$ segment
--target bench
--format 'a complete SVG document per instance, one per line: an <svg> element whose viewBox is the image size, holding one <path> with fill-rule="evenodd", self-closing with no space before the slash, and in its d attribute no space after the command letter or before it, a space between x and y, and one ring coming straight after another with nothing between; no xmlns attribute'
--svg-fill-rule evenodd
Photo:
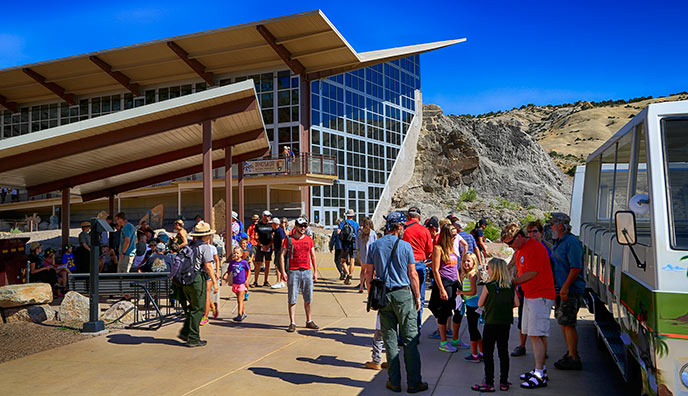
<svg viewBox="0 0 688 396"><path fill-rule="evenodd" d="M134 300L134 321L126 327L151 330L158 330L165 322L178 319L182 314L179 304L170 296L172 283L167 272L154 272L150 273L99 273L99 279L98 296L117 296L124 300ZM68 274L68 289L86 295L90 295L90 274ZM142 304L138 303L142 300Z"/></svg>

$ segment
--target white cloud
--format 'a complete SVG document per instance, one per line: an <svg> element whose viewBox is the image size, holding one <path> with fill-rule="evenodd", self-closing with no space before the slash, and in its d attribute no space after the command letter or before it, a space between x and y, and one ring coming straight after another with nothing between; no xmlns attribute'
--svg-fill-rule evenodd
<svg viewBox="0 0 688 396"><path fill-rule="evenodd" d="M27 57L24 52L25 44L25 40L21 37L16 35L0 33L0 67L10 67L22 63Z"/></svg>

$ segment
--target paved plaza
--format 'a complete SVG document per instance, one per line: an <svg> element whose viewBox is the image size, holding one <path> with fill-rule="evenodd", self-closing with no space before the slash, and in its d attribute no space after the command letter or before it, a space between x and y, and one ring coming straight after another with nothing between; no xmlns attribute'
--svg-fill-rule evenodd
<svg viewBox="0 0 688 396"><path fill-rule="evenodd" d="M220 317L201 329L201 336L208 341L208 347L188 349L175 337L182 323L171 323L156 331L122 330L0 364L0 385L12 395L283 395L293 393L315 395L368 395L393 394L385 389L386 372L365 369L363 363L369 360L375 314L366 312L363 295L352 287L342 285L329 253L319 253L320 279L316 284L313 306L314 321L322 328L318 331L306 330L301 300L297 306L297 333L285 332L288 323L286 289L274 290L267 288L252 289L246 310L248 317L242 324L233 323L237 304L229 286L223 286ZM622 379L606 352L599 352L596 346L593 326L587 311L582 309L579 334L584 370L579 372L560 372L551 365L566 351L559 328L553 320L548 363L551 382L547 388L527 391L518 387L518 374L533 368L533 359L528 345L528 356L511 359L510 381L515 385L508 393L514 395L622 395ZM431 387L424 395L471 395L470 385L482 381L483 365L464 361L465 350L450 354L437 350L438 342L427 337L436 328L434 319L427 310L420 344L423 378ZM512 326L510 350L517 344L517 328ZM463 320L461 340L469 341Z"/></svg>

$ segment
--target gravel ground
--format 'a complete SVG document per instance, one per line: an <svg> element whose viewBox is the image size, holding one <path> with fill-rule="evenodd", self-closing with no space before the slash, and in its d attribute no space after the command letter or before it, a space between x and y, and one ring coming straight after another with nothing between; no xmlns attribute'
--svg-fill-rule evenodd
<svg viewBox="0 0 688 396"><path fill-rule="evenodd" d="M35 353L86 339L92 337L91 335L83 335L75 328L69 327L59 322L46 322L42 324L37 324L26 322L14 322L12 323L0 323L0 363L7 361L17 359Z"/></svg>

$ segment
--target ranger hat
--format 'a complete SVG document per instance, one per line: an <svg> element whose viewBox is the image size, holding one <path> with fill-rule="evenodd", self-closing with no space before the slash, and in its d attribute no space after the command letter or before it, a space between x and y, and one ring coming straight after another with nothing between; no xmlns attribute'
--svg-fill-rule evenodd
<svg viewBox="0 0 688 396"><path fill-rule="evenodd" d="M189 233L189 236L203 236L210 235L215 233L215 230L211 229L211 228L209 224L201 220L198 223L193 229L193 231Z"/></svg>

